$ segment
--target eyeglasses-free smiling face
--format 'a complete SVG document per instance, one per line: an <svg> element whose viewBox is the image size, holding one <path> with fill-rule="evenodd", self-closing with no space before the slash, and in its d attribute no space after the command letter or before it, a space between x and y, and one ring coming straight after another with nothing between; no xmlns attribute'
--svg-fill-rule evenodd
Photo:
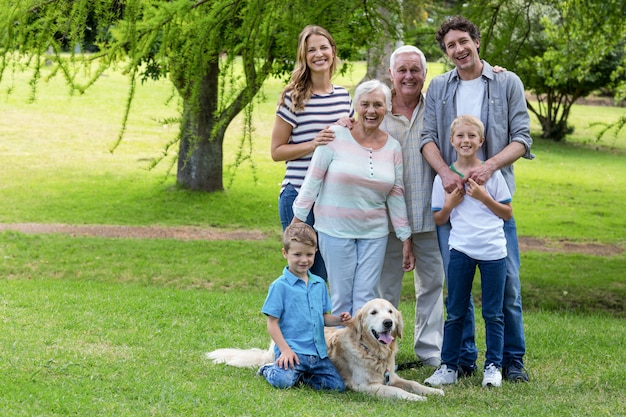
<svg viewBox="0 0 626 417"><path fill-rule="evenodd" d="M470 72L480 61L478 50L480 44L480 40L473 40L468 32L457 30L450 30L444 37L444 43L446 51L446 54L458 70Z"/></svg>
<svg viewBox="0 0 626 417"><path fill-rule="evenodd" d="M287 260L289 271L293 274L301 278L307 277L307 272L313 265L316 251L315 247L307 244L295 241L292 241L289 246L288 252L283 249L283 257Z"/></svg>
<svg viewBox="0 0 626 417"><path fill-rule="evenodd" d="M480 148L484 140L481 136L477 126L464 122L460 122L456 127L451 137L451 142L459 157L460 156L473 156Z"/></svg>
<svg viewBox="0 0 626 417"><path fill-rule="evenodd" d="M386 100L385 95L381 89L378 88L368 93L361 95L358 99L355 109L359 119L365 129L377 129L382 122L387 111Z"/></svg>
<svg viewBox="0 0 626 417"><path fill-rule="evenodd" d="M401 96L407 96L411 97L421 93L425 81L426 71L423 67L421 58L419 54L410 52L400 54L395 58L394 67L390 72L390 76L395 92Z"/></svg>
<svg viewBox="0 0 626 417"><path fill-rule="evenodd" d="M329 40L322 35L312 34L306 39L306 59L307 65L311 71L318 72L325 71L329 71L334 59L334 52Z"/></svg>

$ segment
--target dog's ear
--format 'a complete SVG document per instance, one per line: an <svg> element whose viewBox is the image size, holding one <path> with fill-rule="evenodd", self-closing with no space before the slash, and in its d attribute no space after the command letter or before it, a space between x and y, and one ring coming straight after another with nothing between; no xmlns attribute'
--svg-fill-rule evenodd
<svg viewBox="0 0 626 417"><path fill-rule="evenodd" d="M364 323L363 317L364 311L363 313L363 308L361 308L357 310L356 315L351 318L350 322L353 322L353 326L355 330L355 334L357 339L360 339L362 335L363 329L363 321Z"/></svg>
<svg viewBox="0 0 626 417"><path fill-rule="evenodd" d="M394 308L394 313L396 317L396 324L397 322L396 328L396 332L395 337L399 339L401 339L402 338L403 328L404 327L402 315L400 311Z"/></svg>

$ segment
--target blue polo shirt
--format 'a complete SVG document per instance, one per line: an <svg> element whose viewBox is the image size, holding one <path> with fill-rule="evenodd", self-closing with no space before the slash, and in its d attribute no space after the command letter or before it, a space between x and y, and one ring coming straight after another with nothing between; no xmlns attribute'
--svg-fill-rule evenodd
<svg viewBox="0 0 626 417"><path fill-rule="evenodd" d="M324 320L323 316L325 312L330 313L332 308L326 283L319 277L308 272L308 284L294 275L285 266L282 276L276 279L270 286L262 311L266 315L278 318L281 331L286 342L296 354L316 355L322 358L327 358L327 351L324 333ZM279 349L275 346L275 354L277 358L280 354Z"/></svg>

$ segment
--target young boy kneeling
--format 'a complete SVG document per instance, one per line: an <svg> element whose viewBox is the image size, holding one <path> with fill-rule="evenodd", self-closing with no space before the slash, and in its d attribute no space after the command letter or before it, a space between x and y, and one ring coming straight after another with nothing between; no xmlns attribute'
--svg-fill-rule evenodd
<svg viewBox="0 0 626 417"><path fill-rule="evenodd" d="M289 388L300 382L310 386L314 389L344 391L345 385L337 370L328 357L324 331L324 326L339 326L352 318L347 312L337 316L330 315L331 303L325 281L309 271L313 263L317 247L316 232L306 223L297 223L289 226L284 231L282 253L288 264L283 271L283 275L275 280L270 286L262 311L267 317L268 331L275 344L275 363L265 365L258 370L272 386L279 388Z"/></svg>

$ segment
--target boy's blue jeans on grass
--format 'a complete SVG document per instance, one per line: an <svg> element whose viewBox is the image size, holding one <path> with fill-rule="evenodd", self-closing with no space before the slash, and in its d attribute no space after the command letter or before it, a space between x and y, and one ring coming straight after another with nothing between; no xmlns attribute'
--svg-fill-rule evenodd
<svg viewBox="0 0 626 417"><path fill-rule="evenodd" d="M520 255L515 220L513 216L510 220L504 222L504 230L507 243L507 274L505 286L504 305L503 309L505 325L503 359L503 367L514 365L523 366L523 359L526 350L522 310L521 286L519 273L520 269ZM463 341L459 365L471 366L476 363L478 352L475 343L475 323L473 305L471 298L463 331ZM444 265L444 271L447 271L449 260L449 253L448 242L450 231L450 222L443 226L437 226L438 239Z"/></svg>
<svg viewBox="0 0 626 417"><path fill-rule="evenodd" d="M288 227L294 217L293 212L293 203L298 195L298 191L290 184L287 185L279 197L278 204L279 215L283 231ZM328 276L324 261L319 250L317 250L312 268L309 271L327 281ZM314 223L314 217L313 210L312 208L306 220L306 223L313 227Z"/></svg>
<svg viewBox="0 0 626 417"><path fill-rule="evenodd" d="M303 355L297 354L300 364L296 364L293 369L290 368L286 370L273 364L264 365L259 371L272 386L283 389L293 387L296 383L300 382L317 390L332 390L342 392L345 390L345 385L343 380L337 370L328 357L322 359L318 356L312 355Z"/></svg>
<svg viewBox="0 0 626 417"><path fill-rule="evenodd" d="M446 302L447 316L444 327L444 335L441 359L442 363L453 369L458 369L463 338L463 330L471 296L472 285L476 268L479 268L481 275L482 303L482 315L485 321L486 333L486 355L485 365L493 364L499 369L502 365L504 337L504 316L502 309L504 296L506 273L506 262L505 258L487 261L474 259L461 252L452 249L447 270L448 284L448 294Z"/></svg>

